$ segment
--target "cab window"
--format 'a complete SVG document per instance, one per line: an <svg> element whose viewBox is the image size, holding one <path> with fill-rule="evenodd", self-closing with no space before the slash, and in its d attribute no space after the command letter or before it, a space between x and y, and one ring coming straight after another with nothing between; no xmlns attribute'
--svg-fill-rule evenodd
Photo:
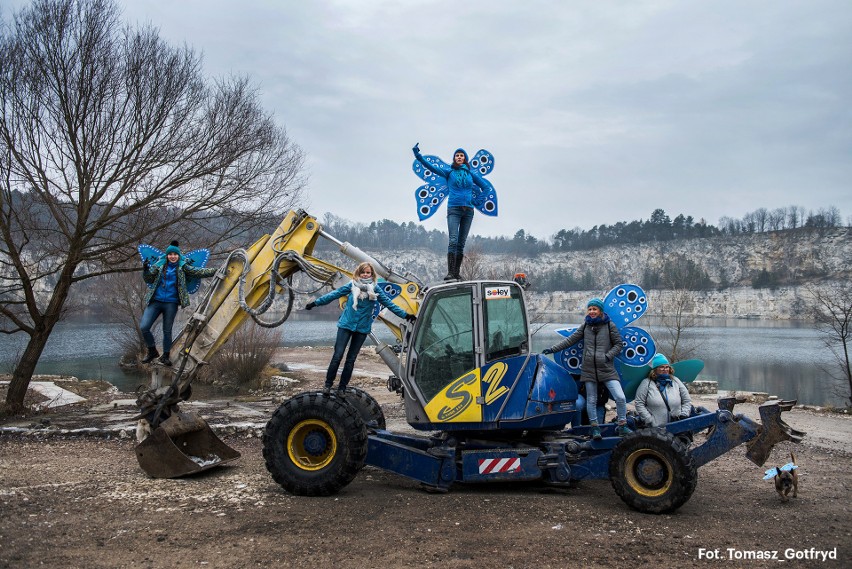
<svg viewBox="0 0 852 569"><path fill-rule="evenodd" d="M528 352L528 331L521 292L518 287L502 284L487 284L483 285L483 301L485 322L486 354L486 361L490 361L511 356L524 354Z"/></svg>
<svg viewBox="0 0 852 569"><path fill-rule="evenodd" d="M467 288L439 292L431 299L419 319L421 323L414 346L417 357L414 379L427 401L431 400L441 389L460 376L476 367L474 344L472 302L472 288Z"/></svg>

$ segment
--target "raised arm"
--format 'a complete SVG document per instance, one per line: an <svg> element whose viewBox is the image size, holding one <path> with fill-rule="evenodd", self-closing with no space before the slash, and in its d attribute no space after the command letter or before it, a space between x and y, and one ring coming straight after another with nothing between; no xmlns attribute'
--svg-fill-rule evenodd
<svg viewBox="0 0 852 569"><path fill-rule="evenodd" d="M436 165L429 164L422 156L419 149L419 143L416 143L412 150L417 161L420 162L423 167L445 178L449 175L449 171L444 169L440 164Z"/></svg>

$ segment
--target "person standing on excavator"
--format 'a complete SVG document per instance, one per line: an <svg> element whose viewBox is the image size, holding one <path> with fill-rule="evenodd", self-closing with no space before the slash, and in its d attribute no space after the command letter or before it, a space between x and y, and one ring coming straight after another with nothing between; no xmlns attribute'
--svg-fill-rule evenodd
<svg viewBox="0 0 852 569"><path fill-rule="evenodd" d="M348 296L345 307L338 321L338 330L332 358L328 368L323 393L330 394L346 347L349 346L337 391L338 396L344 396L354 368L354 363L363 344L371 330L373 321L372 314L377 302L390 309L393 313L409 322L413 322L417 319L392 302L376 283L377 277L372 265L365 261L355 268L351 282L310 302L305 307L306 311L329 303L344 296Z"/></svg>
<svg viewBox="0 0 852 569"><path fill-rule="evenodd" d="M455 149L452 165L448 171L437 170L424 159L419 151L419 143L412 148L415 158L426 168L445 178L449 192L447 206L447 216L449 240L447 260L448 270L445 281L460 280L460 269L464 255L464 248L474 216L474 198L486 190L479 173L468 164L468 156L465 150L461 148Z"/></svg>
<svg viewBox="0 0 852 569"><path fill-rule="evenodd" d="M193 278L203 278L213 276L216 272L217 268L197 268L188 263L182 254L177 241L172 241L162 257L151 266L147 259L143 261L143 280L153 287L148 290L145 300L146 307L140 322L140 329L148 351L141 363L149 363L159 356L151 329L157 318L163 315L163 354L158 361L166 366L172 366L169 356L172 344L172 330L178 307L186 308L190 304L187 280Z"/></svg>
<svg viewBox="0 0 852 569"><path fill-rule="evenodd" d="M583 324L564 340L550 348L543 350L542 354L552 354L567 348L583 340L583 355L581 367L581 379L586 385L586 408L590 420L592 437L596 440L601 439L597 410L597 396L599 385L605 385L616 404L617 416L616 434L622 438L631 432L626 424L626 399L614 366L614 359L623 349L624 343L617 327L604 311L603 300L593 297L587 304L587 315Z"/></svg>

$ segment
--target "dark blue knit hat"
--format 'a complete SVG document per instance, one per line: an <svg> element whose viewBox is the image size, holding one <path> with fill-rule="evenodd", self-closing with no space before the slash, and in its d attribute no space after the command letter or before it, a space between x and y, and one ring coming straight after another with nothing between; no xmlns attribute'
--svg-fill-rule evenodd
<svg viewBox="0 0 852 569"><path fill-rule="evenodd" d="M181 251L179 247L179 242L177 241L172 241L165 251L166 254L175 253L179 255L182 255Z"/></svg>
<svg viewBox="0 0 852 569"><path fill-rule="evenodd" d="M604 309L604 305L603 301L599 298L595 297L590 300L587 304L587 308L594 306L598 307L602 312Z"/></svg>

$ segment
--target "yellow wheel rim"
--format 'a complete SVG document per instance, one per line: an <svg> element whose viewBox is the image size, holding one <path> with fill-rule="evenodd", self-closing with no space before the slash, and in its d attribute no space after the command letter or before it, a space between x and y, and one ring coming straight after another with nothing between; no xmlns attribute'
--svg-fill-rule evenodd
<svg viewBox="0 0 852 569"><path fill-rule="evenodd" d="M310 419L298 423L291 431L287 439L287 451L292 462L298 467L307 471L317 471L328 465L336 455L337 447L337 441L333 430L329 424L320 420Z"/></svg>
<svg viewBox="0 0 852 569"><path fill-rule="evenodd" d="M673 469L668 459L660 453L651 449L641 449L629 454L625 464L625 478L630 488L640 495L647 497L660 497L670 490L673 482Z"/></svg>

